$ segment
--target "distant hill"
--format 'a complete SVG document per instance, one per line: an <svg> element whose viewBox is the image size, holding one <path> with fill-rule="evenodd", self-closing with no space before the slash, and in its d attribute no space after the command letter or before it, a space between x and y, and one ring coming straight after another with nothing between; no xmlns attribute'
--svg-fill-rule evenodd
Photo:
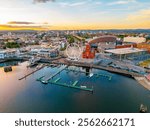
<svg viewBox="0 0 150 130"><path fill-rule="evenodd" d="M5 31L0 31L0 33L15 32L18 32L16 33L23 32L27 33L30 32L28 33L33 32L38 32L34 30L6 30L8 31L3 30Z"/></svg>
<svg viewBox="0 0 150 130"><path fill-rule="evenodd" d="M99 32L102 31L100 32L114 33L150 33L150 29L109 29L103 30L99 29L97 30L76 30L79 31L92 32L96 32L94 33ZM20 33L18 32L32 33L33 31L33 33L38 31L32 30L12 30L14 31L10 30L11 31L6 30L8 31L0 31L0 33L15 32ZM48 30L51 31L77 31L75 30Z"/></svg>

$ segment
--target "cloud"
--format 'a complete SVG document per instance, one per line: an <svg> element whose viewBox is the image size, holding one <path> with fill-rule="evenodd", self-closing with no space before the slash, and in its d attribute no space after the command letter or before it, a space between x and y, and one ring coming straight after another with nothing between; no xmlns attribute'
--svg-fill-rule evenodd
<svg viewBox="0 0 150 130"><path fill-rule="evenodd" d="M88 2L84 1L82 2L76 2L72 3L66 2L60 2L59 4L63 7L72 7L81 6L87 3Z"/></svg>
<svg viewBox="0 0 150 130"><path fill-rule="evenodd" d="M27 25L32 24L36 24L32 22L26 22L22 21L24 22L15 21L11 21L6 24L21 24L19 25L23 24Z"/></svg>
<svg viewBox="0 0 150 130"><path fill-rule="evenodd" d="M47 30L49 27L50 26L47 22L41 23L28 22L22 21L11 21L6 24L0 24L0 30Z"/></svg>
<svg viewBox="0 0 150 130"><path fill-rule="evenodd" d="M10 25L0 24L0 30L47 30L48 28L48 27L36 25L37 26L29 26L31 25L26 26L22 25L24 26L20 25L16 26L18 25Z"/></svg>
<svg viewBox="0 0 150 130"><path fill-rule="evenodd" d="M55 2L55 0L33 0L34 3L42 3L51 2Z"/></svg>
<svg viewBox="0 0 150 130"><path fill-rule="evenodd" d="M136 22L149 20L150 22L150 9L144 9L146 10L141 10L136 13L128 15L127 20L130 21L136 21Z"/></svg>
<svg viewBox="0 0 150 130"><path fill-rule="evenodd" d="M119 0L117 1L108 3L108 5L122 5L126 4L133 3L137 2L137 0Z"/></svg>
<svg viewBox="0 0 150 130"><path fill-rule="evenodd" d="M87 2L78 2L70 4L70 6L78 6L83 5Z"/></svg>

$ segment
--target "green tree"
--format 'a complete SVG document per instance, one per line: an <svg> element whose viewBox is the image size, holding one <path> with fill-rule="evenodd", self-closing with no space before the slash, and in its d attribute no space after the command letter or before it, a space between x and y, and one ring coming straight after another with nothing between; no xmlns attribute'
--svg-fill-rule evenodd
<svg viewBox="0 0 150 130"><path fill-rule="evenodd" d="M18 43L14 42L7 42L6 45L7 48L19 48L20 46Z"/></svg>
<svg viewBox="0 0 150 130"><path fill-rule="evenodd" d="M74 37L72 35L68 35L67 38L67 40L70 44L75 42Z"/></svg>

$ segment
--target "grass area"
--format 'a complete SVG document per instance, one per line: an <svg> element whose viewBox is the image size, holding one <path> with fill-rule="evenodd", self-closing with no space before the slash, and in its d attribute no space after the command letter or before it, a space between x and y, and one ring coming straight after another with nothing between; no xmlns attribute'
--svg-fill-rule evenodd
<svg viewBox="0 0 150 130"><path fill-rule="evenodd" d="M148 67L150 64L150 59L139 63L140 66L143 67Z"/></svg>

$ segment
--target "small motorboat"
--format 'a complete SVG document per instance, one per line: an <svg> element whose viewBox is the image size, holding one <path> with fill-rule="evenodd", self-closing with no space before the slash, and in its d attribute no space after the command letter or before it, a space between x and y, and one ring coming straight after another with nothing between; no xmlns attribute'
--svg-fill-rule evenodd
<svg viewBox="0 0 150 130"><path fill-rule="evenodd" d="M48 84L48 81L42 80L41 82L44 84Z"/></svg>
<svg viewBox="0 0 150 130"><path fill-rule="evenodd" d="M90 72L89 77L91 77L95 74L91 73Z"/></svg>
<svg viewBox="0 0 150 130"><path fill-rule="evenodd" d="M140 106L140 112L142 113L146 113L147 111L147 106L146 106L142 104Z"/></svg>
<svg viewBox="0 0 150 130"><path fill-rule="evenodd" d="M79 86L84 89L84 88L88 88L85 86Z"/></svg>

